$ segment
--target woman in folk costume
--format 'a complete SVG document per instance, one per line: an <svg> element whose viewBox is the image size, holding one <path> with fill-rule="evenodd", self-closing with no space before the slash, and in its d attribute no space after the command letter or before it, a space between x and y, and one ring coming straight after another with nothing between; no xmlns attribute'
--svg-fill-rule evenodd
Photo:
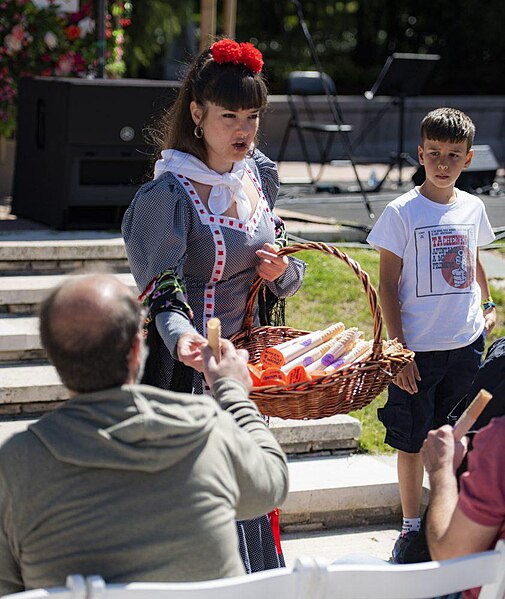
<svg viewBox="0 0 505 599"><path fill-rule="evenodd" d="M276 165L254 147L261 113L267 102L267 89L261 73L263 62L261 53L252 45L223 38L201 53L190 66L175 103L162 120L158 145L162 155L155 165L154 180L141 187L124 217L122 229L131 270L142 293L140 297L149 309L147 320L149 355L143 382L172 390L200 393L208 390L201 375L201 347L206 341L206 324L212 316L221 319L223 337L228 338L241 329L248 292L256 273L266 281L266 299L287 297L295 293L301 284L305 265L295 258L277 256L278 249L287 243L283 222L272 213L279 186ZM284 565L279 543L275 543L268 516L237 522L240 549L247 573ZM261 307L262 325L273 303L267 300Z"/></svg>

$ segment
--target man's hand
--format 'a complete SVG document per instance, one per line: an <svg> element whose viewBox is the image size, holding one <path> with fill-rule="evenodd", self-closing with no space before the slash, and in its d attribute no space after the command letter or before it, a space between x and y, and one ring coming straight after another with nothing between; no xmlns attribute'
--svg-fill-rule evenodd
<svg viewBox="0 0 505 599"><path fill-rule="evenodd" d="M203 363L201 353L202 348L207 342L205 338L196 332L192 333L185 333L180 336L177 343L177 352L178 358L181 362L199 372L203 372Z"/></svg>
<svg viewBox="0 0 505 599"><path fill-rule="evenodd" d="M289 263L287 256L278 256L277 254L278 250L274 245L265 243L261 250L257 250L256 254L260 260L259 264L256 267L256 271L259 276L268 281L273 281L284 273Z"/></svg>
<svg viewBox="0 0 505 599"><path fill-rule="evenodd" d="M490 333L494 327L496 323L496 308L492 307L493 308L489 308L484 312L485 328L486 335Z"/></svg>
<svg viewBox="0 0 505 599"><path fill-rule="evenodd" d="M467 450L468 439L465 437L460 441L456 442L453 434L452 427L448 425L444 425L438 429L430 431L422 446L421 453L425 468L431 478L437 471L450 468L454 473L461 463Z"/></svg>
<svg viewBox="0 0 505 599"><path fill-rule="evenodd" d="M252 383L247 366L248 356L248 352L242 349L236 350L233 344L228 340L224 339L220 339L221 349L221 357L218 364L210 347L206 345L202 348L203 370L207 384L211 387L217 379L224 377L232 378L245 386L248 392L252 387Z"/></svg>
<svg viewBox="0 0 505 599"><path fill-rule="evenodd" d="M394 383L401 389L411 394L417 393L418 389L416 381L421 381L421 378L415 360L414 360L401 370L394 380Z"/></svg>

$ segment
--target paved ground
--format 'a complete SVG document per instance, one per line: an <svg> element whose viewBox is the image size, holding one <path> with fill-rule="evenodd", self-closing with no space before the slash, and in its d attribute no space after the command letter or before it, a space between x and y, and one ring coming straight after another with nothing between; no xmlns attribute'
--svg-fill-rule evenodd
<svg viewBox="0 0 505 599"><path fill-rule="evenodd" d="M382 212L387 203L413 186L411 176L415 169L409 168L403 169L403 183L400 187L397 183L397 173L393 172L384 184L379 193L366 192L365 197L359 191L353 169L346 165L326 167L319 188L306 184L295 184L296 176L300 181L300 175L305 175L303 163L286 163L279 166L281 181L284 181L276 207L318 216L335 219L340 222L354 222L368 228L372 227L375 220ZM491 224L495 229L505 227L505 211L503 207L505 199L505 189L504 172L500 170L496 180L497 188L490 194L479 194L485 205ZM376 179L380 180L386 169L385 165L357 166L358 173L365 187L372 171L376 174ZM370 218L366 205L365 198L376 218ZM336 186L340 189L339 193L330 193L329 190L336 191Z"/></svg>
<svg viewBox="0 0 505 599"><path fill-rule="evenodd" d="M399 533L399 529L389 525L352 528L343 528L335 530L305 532L282 534L281 541L287 566L293 566L297 556L304 556L321 557L328 561L332 561L345 555L358 553L374 556L388 561L395 541Z"/></svg>

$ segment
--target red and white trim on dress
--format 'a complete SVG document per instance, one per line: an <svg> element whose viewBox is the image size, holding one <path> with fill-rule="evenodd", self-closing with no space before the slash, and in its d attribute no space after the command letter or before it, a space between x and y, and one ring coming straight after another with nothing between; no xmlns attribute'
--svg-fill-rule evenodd
<svg viewBox="0 0 505 599"><path fill-rule="evenodd" d="M202 223L208 225L213 237L215 248L215 260L210 278L204 289L203 335L206 336L206 332L207 321L214 316L215 306L215 286L221 279L223 275L226 258L226 250L221 226L235 226L234 219L210 214L201 200L193 186L184 176L177 174L176 177L180 180L194 205L198 213ZM243 226L244 225L238 221Z"/></svg>
<svg viewBox="0 0 505 599"><path fill-rule="evenodd" d="M175 175L182 184L193 204L199 216L201 222L209 227L213 237L215 248L215 261L210 279L204 291L203 335L206 336L206 322L214 316L215 302L215 286L222 279L226 258L226 249L221 227L226 227L243 231L252 238L258 228L264 211L274 227L274 218L265 197L257 175L247 165L246 172L257 190L259 200L253 214L245 224L238 219L209 213L205 205L199 197L193 185L187 178L180 174Z"/></svg>
<svg viewBox="0 0 505 599"><path fill-rule="evenodd" d="M265 211L268 218L274 227L274 218L264 194L260 183L256 174L252 171L250 167L246 166L246 171L253 183L258 193L260 200L252 217L246 225L246 231L248 235L252 237L256 231L260 223L263 211Z"/></svg>

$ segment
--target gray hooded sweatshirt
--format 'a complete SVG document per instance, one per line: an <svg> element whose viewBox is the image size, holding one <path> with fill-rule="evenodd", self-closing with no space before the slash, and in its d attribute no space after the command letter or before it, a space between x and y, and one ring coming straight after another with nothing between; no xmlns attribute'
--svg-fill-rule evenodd
<svg viewBox="0 0 505 599"><path fill-rule="evenodd" d="M284 501L288 488L286 458L241 384L223 377L213 387L215 399L201 395L177 394L147 386L130 385L75 397L22 432L8 439L0 448L0 595L42 586L63 586L67 574L100 575L108 582L145 581L196 581L244 574L234 519L249 519L266 513Z"/></svg>

